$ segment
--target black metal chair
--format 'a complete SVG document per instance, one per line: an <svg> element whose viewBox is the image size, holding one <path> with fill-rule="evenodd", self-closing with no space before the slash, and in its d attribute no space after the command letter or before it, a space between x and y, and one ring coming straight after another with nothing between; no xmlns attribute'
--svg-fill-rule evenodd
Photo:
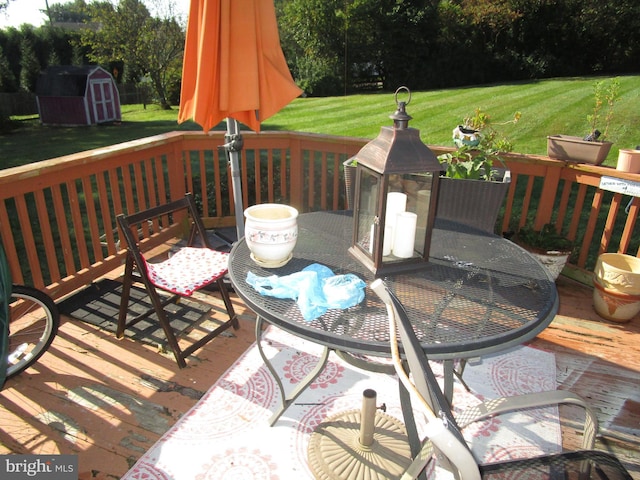
<svg viewBox="0 0 640 480"><path fill-rule="evenodd" d="M379 280L373 281L372 288L386 304L390 321L391 346L395 369L400 379L413 398L417 398L428 421L425 438L422 442L420 450L401 479L415 479L432 460L453 473L456 478L464 480L491 479L592 479L631 480L631 476L616 457L606 452L593 450L598 427L597 417L582 398L568 391L552 391L495 399L471 408L454 417L449 405L442 392L425 354L414 332L405 310L398 298ZM474 456L464 439L461 430L471 423L511 411L559 404L572 404L583 408L585 412L584 432L582 450L572 451L488 464L482 464Z"/></svg>
<svg viewBox="0 0 640 480"><path fill-rule="evenodd" d="M128 249L123 281L122 294L116 336L122 338L126 329L155 313L177 362L180 368L186 367L186 358L211 340L230 327L239 328L238 320L226 286L223 279L227 272L228 253L216 250L210 247L204 225L191 194L187 194L184 198L126 216L122 213L116 217ZM229 318L185 349L181 349L164 307L182 297L190 297L195 291L216 282ZM145 252L188 230L189 235L187 244L172 251L168 259L156 262L147 258L140 247L144 246ZM152 308L128 320L128 313L131 287L135 280L143 283L152 304ZM158 290L172 293L161 296Z"/></svg>

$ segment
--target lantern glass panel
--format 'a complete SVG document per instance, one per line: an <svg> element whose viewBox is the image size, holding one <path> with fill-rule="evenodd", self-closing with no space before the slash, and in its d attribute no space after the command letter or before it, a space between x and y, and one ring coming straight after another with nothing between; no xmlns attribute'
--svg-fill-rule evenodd
<svg viewBox="0 0 640 480"><path fill-rule="evenodd" d="M434 178L432 173L422 173L418 174L393 174L389 175L385 221L383 246L383 263L403 262L414 257L423 257L428 254L427 236L429 217L429 213L432 208L431 203L431 194Z"/></svg>
<svg viewBox="0 0 640 480"><path fill-rule="evenodd" d="M357 198L359 212L356 239L356 244L364 251L371 255L373 254L374 240L378 224L377 215L377 208L379 201L379 195L381 190L380 183L381 177L374 172L366 168L361 168L360 178L359 176L360 183L359 198Z"/></svg>

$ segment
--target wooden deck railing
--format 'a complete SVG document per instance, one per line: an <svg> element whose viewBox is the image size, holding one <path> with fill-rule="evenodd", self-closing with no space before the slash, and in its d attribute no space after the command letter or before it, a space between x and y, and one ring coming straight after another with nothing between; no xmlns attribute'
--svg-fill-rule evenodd
<svg viewBox="0 0 640 480"><path fill-rule="evenodd" d="M161 135L0 171L0 233L15 282L31 284L46 291L56 299L88 284L121 264L124 253L119 247L115 216L152 206L183 196L186 191L194 192L209 227L233 225L235 221L233 196L225 153L221 148L224 133L173 132ZM619 174L615 169L565 163L538 156L508 155L507 163L512 173L512 182L500 226L504 233L533 218L538 227L552 221L580 245L578 254L572 261L575 275L586 283L598 252L618 251L637 255L640 236L637 231L638 198L599 189L601 176L610 176L629 181L640 181L640 175ZM241 155L243 206L268 202L288 203L303 211L345 209L342 162L357 152L367 140L363 139L288 132L243 132L244 148ZM444 147L432 147L436 154L446 151Z"/></svg>

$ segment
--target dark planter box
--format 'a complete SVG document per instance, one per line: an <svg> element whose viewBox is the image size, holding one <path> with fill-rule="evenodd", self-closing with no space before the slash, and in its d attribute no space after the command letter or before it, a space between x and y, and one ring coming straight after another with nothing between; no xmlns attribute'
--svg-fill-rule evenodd
<svg viewBox="0 0 640 480"><path fill-rule="evenodd" d="M503 181L493 181L441 178L440 183L436 217L467 224L494 234L495 224L510 185L510 176L507 171Z"/></svg>

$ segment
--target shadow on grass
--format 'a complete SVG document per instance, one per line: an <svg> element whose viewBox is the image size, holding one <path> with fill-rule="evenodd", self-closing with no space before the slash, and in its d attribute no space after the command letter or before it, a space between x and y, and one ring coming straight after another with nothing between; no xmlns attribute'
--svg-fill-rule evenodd
<svg viewBox="0 0 640 480"><path fill-rule="evenodd" d="M176 120L126 120L101 125L69 127L63 126L45 126L40 124L37 116L14 121L14 127L10 131L0 134L0 144L3 154L0 164L0 168L8 168L27 164L89 150L108 146L174 131L202 131L202 127L191 120L178 125ZM222 122L212 130L219 131L226 131L226 124ZM281 130L278 126L271 125L262 129L266 130Z"/></svg>

